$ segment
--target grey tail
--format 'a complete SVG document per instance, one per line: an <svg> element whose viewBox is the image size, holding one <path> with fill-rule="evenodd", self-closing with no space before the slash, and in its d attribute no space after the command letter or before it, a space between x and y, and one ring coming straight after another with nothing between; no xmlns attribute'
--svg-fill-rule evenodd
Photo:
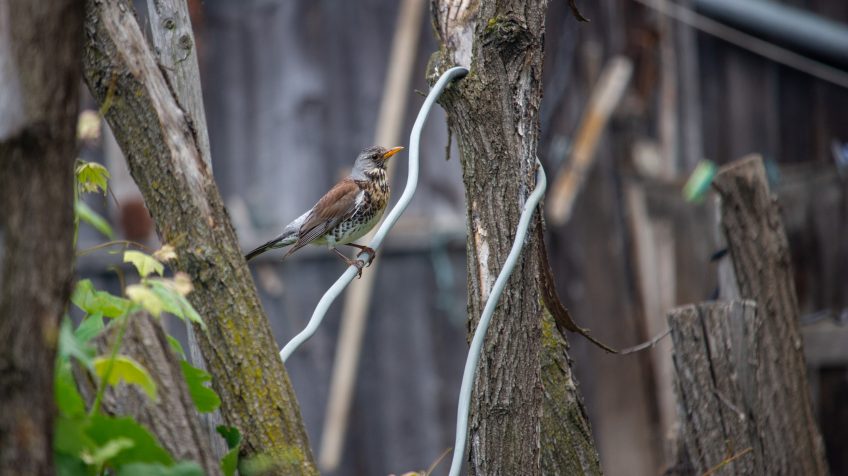
<svg viewBox="0 0 848 476"><path fill-rule="evenodd" d="M257 256L271 249L275 248L279 248L287 245L291 243L285 243L286 238L288 238L287 233L284 233L280 235L262 245L251 251L246 255L245 254L245 259L248 261Z"/></svg>

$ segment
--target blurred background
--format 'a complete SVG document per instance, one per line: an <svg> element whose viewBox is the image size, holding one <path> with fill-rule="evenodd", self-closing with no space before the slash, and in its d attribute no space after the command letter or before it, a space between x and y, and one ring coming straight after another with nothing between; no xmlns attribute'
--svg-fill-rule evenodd
<svg viewBox="0 0 848 476"><path fill-rule="evenodd" d="M848 475L848 320L848 2L841 0L679 0L675 3L635 0L577 1L589 23L578 23L564 0L549 2L539 156L552 180L581 153L586 158L586 179L566 220L548 220L547 245L561 296L577 322L617 349L638 344L663 331L668 309L716 297L716 220L712 196L683 196L683 184L704 158L719 166L754 152L765 158L792 248L811 388L833 475ZM430 22L429 3L422 0L250 0L190 0L216 180L245 250L271 238L348 172L357 153L393 124L399 129L397 142L380 145L404 145L424 95L427 59L437 48ZM374 282L341 452L327 475L380 475L425 469L453 444L456 404L466 349L465 212L461 170L442 112L436 109L423 133L420 183L415 198L377 257ZM669 340L649 351L626 356L611 356L570 334L571 355L607 475L660 475L669 465L675 421ZM307 248L282 263L280 252L265 254L250 264L268 316L281 346L305 325L317 301L345 267L331 252ZM332 308L321 330L287 362L316 457L330 458L322 448L335 354L345 305L341 299ZM117 201L94 199L91 205L109 217L123 238L155 244L155 230L117 147L107 133L84 149L84 157L108 165ZM632 68L593 149L586 155L583 117L594 112L589 97L605 90L604 73L616 62ZM78 259L78 272L105 288L119 288L109 255L93 254ZM406 153L396 157L395 201L406 178ZM80 248L104 241L83 226ZM398 92L386 88L387 77L409 77ZM394 107L395 116L380 113L382 103ZM146 2L136 2L144 20Z"/></svg>

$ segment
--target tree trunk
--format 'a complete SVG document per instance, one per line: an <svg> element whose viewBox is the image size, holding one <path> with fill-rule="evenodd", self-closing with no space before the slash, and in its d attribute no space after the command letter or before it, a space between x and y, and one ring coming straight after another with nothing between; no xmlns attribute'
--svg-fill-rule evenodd
<svg viewBox="0 0 848 476"><path fill-rule="evenodd" d="M209 168L203 161L196 135L151 54L130 8L123 2L88 0L86 15L84 67L86 80L92 93L104 106L106 117L128 161L130 170L143 195L163 241L176 246L178 257L175 268L191 274L195 289L188 297L207 322L208 331L196 329L204 356L213 377L213 386L222 399L221 411L226 423L239 428L244 436L242 453L267 455L276 463L275 474L317 474L295 396L277 351L277 347L231 225Z"/></svg>
<svg viewBox="0 0 848 476"><path fill-rule="evenodd" d="M433 1L434 28L441 42L441 50L432 56L428 74L432 77L457 64L470 67L470 74L447 89L442 98L452 132L457 135L466 193L468 238L467 242L469 335L473 332L491 288L510 249L519 218L521 206L535 186L535 164L539 124L545 1L483 0L476 2ZM565 340L556 332L552 317L554 310L544 307L542 277L548 264L542 259L541 214L537 212L518 264L496 310L484 347L485 356L477 370L469 432L469 457L472 474L497 475L575 474L600 473L598 459L567 356Z"/></svg>
<svg viewBox="0 0 848 476"><path fill-rule="evenodd" d="M776 201L771 195L761 156L750 156L721 168L713 183L721 199L721 228L726 239L733 271L721 285L724 299L749 299L755 301L763 323L751 331L758 348L758 360L763 363L754 370L752 384L761 390L754 394L758 401L751 403L751 407L767 409L756 423L764 445L764 454L774 456L771 474L823 475L828 473L823 444L812 410L800 331L798 306L787 240Z"/></svg>
<svg viewBox="0 0 848 476"><path fill-rule="evenodd" d="M59 323L69 295L73 268L73 169L75 161L83 6L81 1L65 0L42 2L2 0L0 4L0 167L0 214L5 243L0 280L0 412L0 474L53 475L52 434L54 412L53 389L53 372Z"/></svg>
<svg viewBox="0 0 848 476"><path fill-rule="evenodd" d="M152 47L179 106L184 112L194 131L201 157L208 168L212 168L211 153L201 88L196 41L193 33L187 0L147 0ZM217 436L216 428L224 422L219 411L201 415L215 455L220 459L227 451L226 441ZM194 330L190 323L185 322L189 356L191 364L205 371L208 370Z"/></svg>

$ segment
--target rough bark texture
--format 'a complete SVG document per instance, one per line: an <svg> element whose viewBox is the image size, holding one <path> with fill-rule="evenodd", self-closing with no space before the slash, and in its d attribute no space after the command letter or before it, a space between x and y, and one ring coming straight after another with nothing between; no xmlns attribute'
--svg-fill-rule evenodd
<svg viewBox="0 0 848 476"><path fill-rule="evenodd" d="M749 342L747 330L756 323L756 305L751 301L733 301L685 306L668 312L668 322L674 347L673 358L681 438L685 455L679 455L691 466L675 468L678 474L703 474L715 468L715 475L755 475L776 474L767 470L769 458L763 458L763 447L755 431L754 421L764 409L749 408L747 404L753 396L745 392L758 390L744 381L749 375L749 364L757 361L755 342Z"/></svg>
<svg viewBox="0 0 848 476"><path fill-rule="evenodd" d="M189 298L208 324L208 332L196 332L215 387L222 400L221 411L227 424L238 427L245 437L242 452L249 454L262 453L275 459L278 474L316 474L296 399L281 361L275 352L277 348L210 170L202 159L194 132L185 117L147 46L131 10L125 3L89 0L86 14L84 67L86 81L94 96L105 105L107 119L127 159L131 172L143 195L163 240L177 247L178 258L175 268L190 273L196 287Z"/></svg>
<svg viewBox="0 0 848 476"><path fill-rule="evenodd" d="M73 268L73 166L75 162L83 3L76 0L57 0L48 2L0 1L0 162L0 214L5 243L0 280L0 437L0 474L48 475L53 473L52 455L53 397L53 371L59 322L68 298Z"/></svg>
<svg viewBox="0 0 848 476"><path fill-rule="evenodd" d="M534 187L535 159L538 139L545 1L487 0L466 2L433 0L434 27L443 47L431 60L428 73L432 77L457 64L470 67L469 75L446 90L442 99L452 131L458 139L466 195L468 238L467 244L469 332L473 332L491 288L513 241L522 203ZM564 342L552 331L553 321L542 303L540 246L544 246L537 232L542 223L537 213L522 254L493 319L484 348L485 356L477 370L469 432L471 474L499 475L575 474L600 472L597 456L571 373ZM543 321L549 332L543 338Z"/></svg>
<svg viewBox="0 0 848 476"><path fill-rule="evenodd" d="M722 284L722 292L738 292L738 297L755 301L762 316L761 324L752 330L752 340L757 343L759 364L755 369L752 384L759 387L753 407L767 409L757 423L757 430L763 442L765 455L773 455L771 474L791 474L822 475L828 473L821 436L817 427L811 405L799 325L799 313L787 240L776 201L771 196L761 157L751 156L723 167L713 182L721 200L721 226L729 251L736 286Z"/></svg>
<svg viewBox="0 0 848 476"><path fill-rule="evenodd" d="M173 354L164 332L159 322L146 313L138 313L130 316L121 345L121 354L130 356L140 363L153 377L157 385L158 402L153 402L139 387L122 384L116 387L110 387L105 393L101 408L111 415L130 415L154 433L167 451L177 460L191 460L201 465L207 475L214 476L222 474L218 460L213 455L208 435L202 425L190 395L177 357ZM118 330L117 326L111 326L112 330L103 334L97 338L96 344L101 354L107 354L112 347ZM88 372L77 372L77 381L82 382L81 391L88 401L93 401L96 390Z"/></svg>
<svg viewBox="0 0 848 476"><path fill-rule="evenodd" d="M152 46L167 81L172 88L175 99L183 111L194 133L202 159L211 170L212 164L205 112L202 95L196 43L193 33L187 0L147 0ZM226 442L217 436L216 427L223 423L220 411L201 415L216 457L220 459L227 451ZM189 358L192 364L204 370L208 370L200 349L196 334L191 326L186 323Z"/></svg>

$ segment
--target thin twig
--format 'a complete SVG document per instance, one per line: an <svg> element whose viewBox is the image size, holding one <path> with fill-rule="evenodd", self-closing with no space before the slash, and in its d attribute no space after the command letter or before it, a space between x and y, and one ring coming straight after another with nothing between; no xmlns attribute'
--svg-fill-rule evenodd
<svg viewBox="0 0 848 476"><path fill-rule="evenodd" d="M134 246L147 252L151 254L154 250L140 243L128 240L114 240L108 242L97 245L81 250L77 252L77 256L84 256L98 250L112 246L119 245L124 245L125 247Z"/></svg>
<svg viewBox="0 0 848 476"><path fill-rule="evenodd" d="M704 476L710 476L725 466L747 454L752 452L753 448L751 446L740 452L727 458L701 475Z"/></svg>
<svg viewBox="0 0 848 476"><path fill-rule="evenodd" d="M670 329L666 328L668 329L665 330L648 341L635 346L623 349L618 352L619 355L625 355L641 351L649 348L653 348L658 342L670 334Z"/></svg>

